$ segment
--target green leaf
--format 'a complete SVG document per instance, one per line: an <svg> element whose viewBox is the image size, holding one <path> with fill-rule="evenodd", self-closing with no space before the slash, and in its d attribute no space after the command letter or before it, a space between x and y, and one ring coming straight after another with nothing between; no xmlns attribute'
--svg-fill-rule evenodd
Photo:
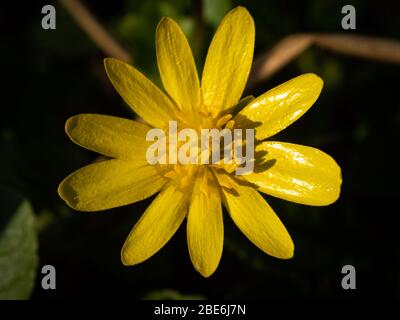
<svg viewBox="0 0 400 320"><path fill-rule="evenodd" d="M213 0L203 0L204 17L205 21L215 27L220 23L223 18L232 7L232 1L230 0L221 0L217 1Z"/></svg>
<svg viewBox="0 0 400 320"><path fill-rule="evenodd" d="M142 298L145 300L205 300L205 297L200 295L190 294L184 294L172 289L163 289L159 290L151 291Z"/></svg>
<svg viewBox="0 0 400 320"><path fill-rule="evenodd" d="M33 289L38 261L37 249L38 245L37 236L34 223L34 216L32 208L28 201L18 194L10 190L0 187L0 300L9 299L28 299Z"/></svg>

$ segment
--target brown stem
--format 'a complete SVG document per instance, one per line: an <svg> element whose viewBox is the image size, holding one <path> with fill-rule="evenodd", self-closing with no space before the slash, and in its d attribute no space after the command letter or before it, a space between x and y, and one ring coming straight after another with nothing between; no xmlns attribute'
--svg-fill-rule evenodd
<svg viewBox="0 0 400 320"><path fill-rule="evenodd" d="M366 36L335 34L316 34L312 37L314 38L314 43L319 46L330 50L349 55L357 56L370 59L374 59L394 63L400 63L400 42L395 40L380 38L375 38Z"/></svg>
<svg viewBox="0 0 400 320"><path fill-rule="evenodd" d="M249 79L247 84L247 88L251 88L258 83L268 78L295 58L312 44L312 36L305 34L300 34L296 35L293 35L286 37L282 40L274 47L269 51L255 58Z"/></svg>
<svg viewBox="0 0 400 320"><path fill-rule="evenodd" d="M105 29L88 10L86 7L81 4L79 0L59 0L60 2L65 8L72 16L81 27L91 38L106 55L128 62L132 61L129 53L120 46Z"/></svg>
<svg viewBox="0 0 400 320"><path fill-rule="evenodd" d="M329 50L343 54L394 63L400 63L400 42L395 40L356 35L340 34L299 34L286 37L270 50L256 58L254 62L247 86L246 92L259 83L264 81L294 59L305 50L313 44Z"/></svg>

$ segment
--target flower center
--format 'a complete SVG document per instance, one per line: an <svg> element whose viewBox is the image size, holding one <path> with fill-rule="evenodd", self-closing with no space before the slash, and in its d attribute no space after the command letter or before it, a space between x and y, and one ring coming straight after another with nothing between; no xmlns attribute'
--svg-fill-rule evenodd
<svg viewBox="0 0 400 320"><path fill-rule="evenodd" d="M209 166L222 169L229 173L235 172L240 175L246 173L237 173L239 172L245 172L239 168L254 160L254 134L247 136L248 130L234 128L235 124L231 114L226 114L214 119L209 112L204 110L199 110L195 114L196 121L189 121L181 119L177 121L169 121L168 128L160 129L153 129L158 132L153 135L149 139L158 138L156 142L150 147L146 156L150 164L156 165L164 176L172 179L176 179L182 176L182 184L185 185L185 181L191 177L196 167ZM251 148L247 148L246 144L246 140L252 141ZM246 134L242 133L246 130Z"/></svg>

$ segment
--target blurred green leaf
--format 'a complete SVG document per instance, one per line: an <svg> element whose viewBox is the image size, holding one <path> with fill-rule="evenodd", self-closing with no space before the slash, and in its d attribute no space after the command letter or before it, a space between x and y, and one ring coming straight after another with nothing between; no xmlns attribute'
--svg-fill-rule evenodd
<svg viewBox="0 0 400 320"><path fill-rule="evenodd" d="M205 21L214 27L218 26L222 19L225 15L232 7L232 2L229 0L222 0L218 1L212 0L203 0L204 16Z"/></svg>
<svg viewBox="0 0 400 320"><path fill-rule="evenodd" d="M38 264L37 245L37 236L34 223L34 216L32 208L28 201L18 194L8 189L0 188L0 288L0 299L25 299L29 298L34 285L36 270Z"/></svg>
<svg viewBox="0 0 400 320"><path fill-rule="evenodd" d="M175 290L169 289L164 289L160 290L157 290L150 292L144 296L144 300L205 300L205 297L201 296L202 295L183 294Z"/></svg>
<svg viewBox="0 0 400 320"><path fill-rule="evenodd" d="M343 78L343 72L340 63L338 62L334 59L330 58L326 58L323 64L322 72L321 75L323 78L326 86L331 87L335 87L339 85L342 82Z"/></svg>
<svg viewBox="0 0 400 320"><path fill-rule="evenodd" d="M187 16L189 17L182 17L177 20L178 23L189 40L192 38L195 30L195 20L191 17Z"/></svg>

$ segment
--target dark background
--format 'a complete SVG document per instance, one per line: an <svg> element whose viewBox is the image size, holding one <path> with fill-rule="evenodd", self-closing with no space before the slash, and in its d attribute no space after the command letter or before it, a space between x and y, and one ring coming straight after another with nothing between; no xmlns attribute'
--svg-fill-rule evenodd
<svg viewBox="0 0 400 320"><path fill-rule="evenodd" d="M102 64L103 55L60 4L55 2L57 13L57 30L41 29L41 7L52 2L27 1L16 5L2 4L0 10L1 32L1 74L2 79L0 129L0 185L16 190L30 201L36 214L39 237L39 265L52 264L57 269L57 290L46 291L40 288L40 267L32 299L96 298L101 297L124 298L195 298L252 299L291 298L295 299L322 298L348 299L357 298L400 298L398 199L400 195L397 150L399 143L400 105L400 65L340 55L317 47L307 50L272 77L255 88L252 93L256 96L278 84L302 73L313 72L324 78L325 84L319 101L299 120L274 139L317 147L331 155L342 168L343 182L341 198L329 207L309 207L266 197L289 231L297 248L293 260L282 261L264 254L249 242L234 225L225 212L225 238L224 251L219 268L211 278L205 280L191 265L186 243L185 224L165 247L152 258L138 266L124 267L120 261L120 249L131 228L152 199L124 207L93 214L76 212L68 207L57 195L57 186L67 174L97 159L97 155L73 144L64 132L64 123L70 116L88 112L127 117L134 117L107 80ZM155 55L154 34L157 23L162 16L169 15L183 25L195 52L200 71L207 48L218 22L230 8L240 4L248 8L256 23L256 55L265 52L286 35L303 32L350 32L341 29L341 9L344 4L353 4L357 11L357 33L400 40L400 6L398 2L354 1L350 2L310 0L306 1L140 1L132 0L100 2L85 0L85 4L113 35L132 55L134 65L159 84ZM357 272L357 289L344 291L341 287L341 267L346 264L354 265Z"/></svg>

